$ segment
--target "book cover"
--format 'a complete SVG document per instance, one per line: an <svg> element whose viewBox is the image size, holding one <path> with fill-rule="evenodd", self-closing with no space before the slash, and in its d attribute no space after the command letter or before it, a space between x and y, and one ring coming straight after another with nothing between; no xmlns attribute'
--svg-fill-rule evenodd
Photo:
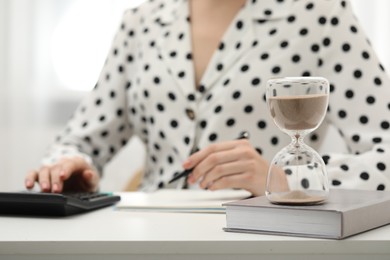
<svg viewBox="0 0 390 260"><path fill-rule="evenodd" d="M346 190L335 189L330 191L330 196L325 204L308 206L291 206L271 204L265 196L262 196L223 204L226 208L226 227L224 231L258 233L284 235L322 238L337 239L341 239L372 229L385 225L390 223L390 192L382 191Z"/></svg>

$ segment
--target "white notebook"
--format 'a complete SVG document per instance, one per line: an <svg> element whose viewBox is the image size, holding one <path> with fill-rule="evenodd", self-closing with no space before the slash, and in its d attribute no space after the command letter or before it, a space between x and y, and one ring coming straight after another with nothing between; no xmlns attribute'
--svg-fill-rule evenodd
<svg viewBox="0 0 390 260"><path fill-rule="evenodd" d="M121 200L116 204L116 208L122 210L172 211L177 212L221 213L225 213L225 208L222 204L250 197L251 194L247 191L243 190L220 190L216 191L198 190L186 190L164 189L149 193L143 192L129 192L115 193L121 196Z"/></svg>

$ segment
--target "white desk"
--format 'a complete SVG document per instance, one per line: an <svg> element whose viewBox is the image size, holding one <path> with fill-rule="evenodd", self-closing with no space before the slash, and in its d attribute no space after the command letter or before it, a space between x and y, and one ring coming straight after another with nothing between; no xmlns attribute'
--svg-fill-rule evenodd
<svg viewBox="0 0 390 260"><path fill-rule="evenodd" d="M118 211L113 208L107 208L86 214L64 218L0 217L0 260L26 259L33 260L69 259L73 260L82 259L94 260L107 259L111 260L124 259L224 259L257 259L287 259L291 260L312 259L350 259L359 260L390 259L390 225L358 235L342 241L300 238L251 234L227 233L222 230L225 224L225 214L170 213Z"/></svg>

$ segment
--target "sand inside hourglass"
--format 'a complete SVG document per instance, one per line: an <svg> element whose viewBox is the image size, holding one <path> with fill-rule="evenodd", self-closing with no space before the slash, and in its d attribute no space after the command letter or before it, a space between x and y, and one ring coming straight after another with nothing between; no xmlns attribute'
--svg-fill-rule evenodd
<svg viewBox="0 0 390 260"><path fill-rule="evenodd" d="M328 101L328 96L325 94L315 94L313 95L289 96L278 96L269 98L269 105L272 117L277 125L288 133L298 138L308 130L310 131L318 127L322 120L326 112ZM278 204L305 205L317 204L325 201L326 197L304 190L293 190L280 193L272 194L272 202Z"/></svg>
<svg viewBox="0 0 390 260"><path fill-rule="evenodd" d="M277 204L296 205L307 205L318 204L324 202L326 198L324 196L316 195L312 195L300 190L295 190L293 191L285 192L285 193L272 196L272 202Z"/></svg>
<svg viewBox="0 0 390 260"><path fill-rule="evenodd" d="M326 110L328 97L326 94L318 94L314 95L290 96L278 96L269 98L269 103L271 115L274 119L276 124L282 129L299 131L313 129L317 127L321 122Z"/></svg>

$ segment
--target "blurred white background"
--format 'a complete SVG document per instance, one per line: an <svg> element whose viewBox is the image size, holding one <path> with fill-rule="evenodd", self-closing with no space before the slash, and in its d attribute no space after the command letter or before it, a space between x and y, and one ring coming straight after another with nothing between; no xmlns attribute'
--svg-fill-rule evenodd
<svg viewBox="0 0 390 260"><path fill-rule="evenodd" d="M118 27L121 16L125 9L139 5L143 0L0 0L0 191L24 189L23 180L27 171L38 166L41 158L57 132L61 129L81 99L94 85L115 31ZM385 68L390 69L390 31L388 27L390 23L390 0L351 0L355 11ZM139 140L134 138L119 156L107 166L105 177L102 183L102 190L121 190L133 172L142 167L144 150Z"/></svg>

